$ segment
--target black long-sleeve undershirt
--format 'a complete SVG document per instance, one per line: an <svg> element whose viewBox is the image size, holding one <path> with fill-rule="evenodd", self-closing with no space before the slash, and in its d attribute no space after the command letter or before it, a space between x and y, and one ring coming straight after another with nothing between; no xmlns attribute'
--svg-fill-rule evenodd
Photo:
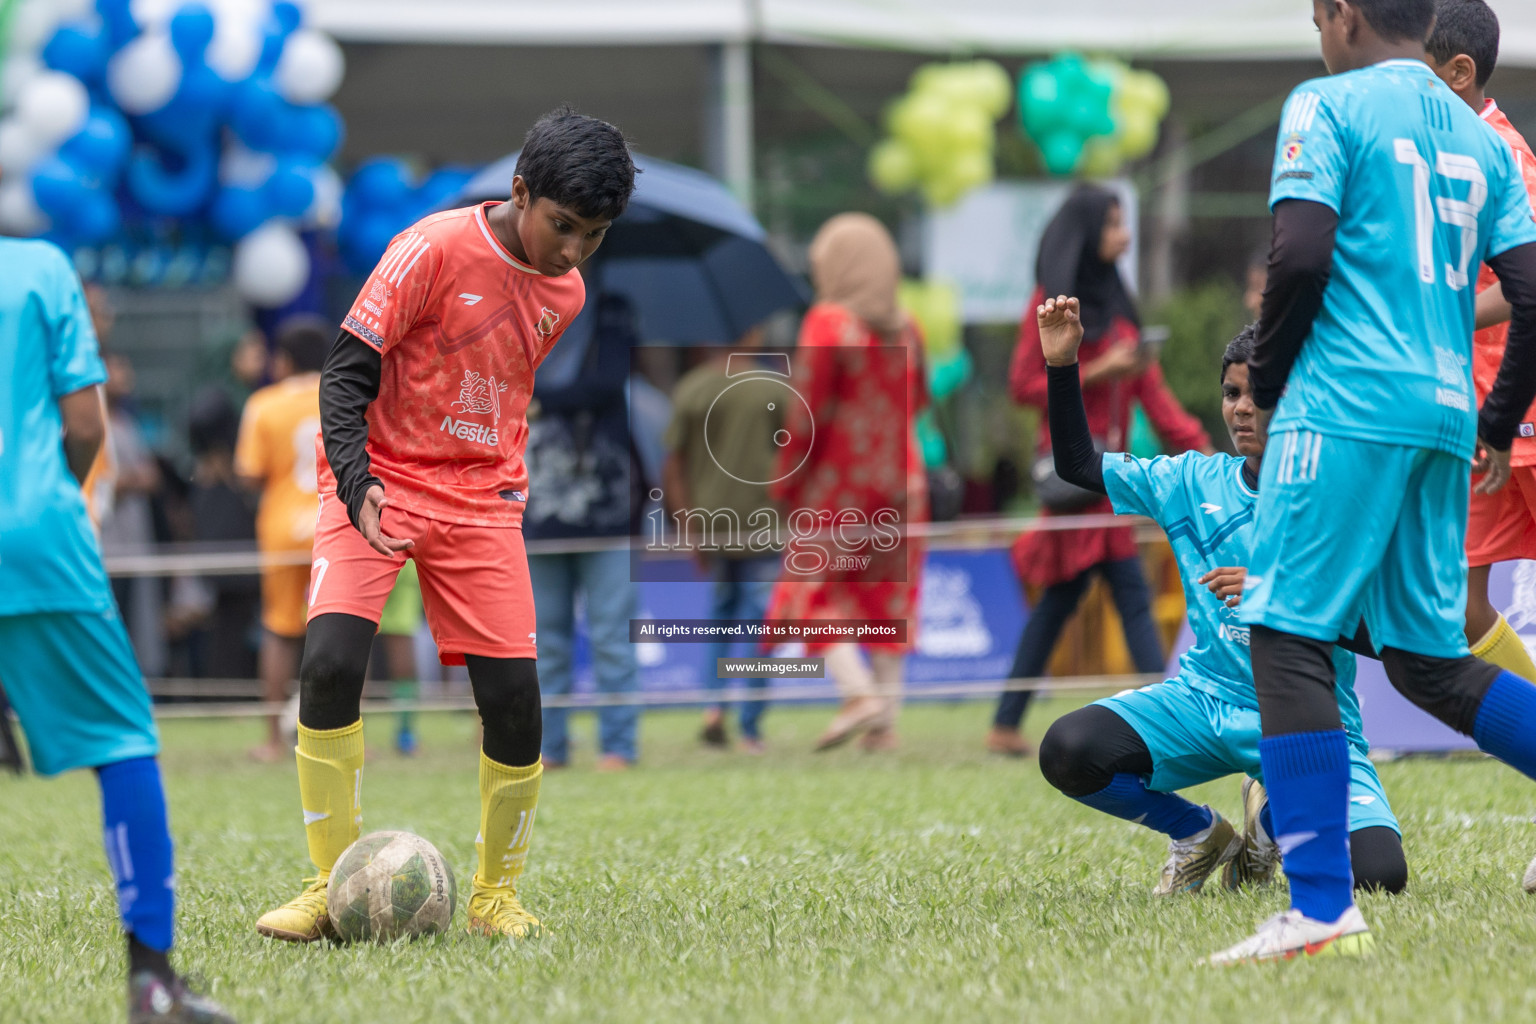
<svg viewBox="0 0 1536 1024"><path fill-rule="evenodd" d="M1512 304L1512 315L1504 357L1492 389L1479 410L1478 425L1479 438L1498 451L1507 450L1536 394L1536 243L1527 243L1488 259L1487 263L1499 278L1505 298Z"/></svg>
<svg viewBox="0 0 1536 1024"><path fill-rule="evenodd" d="M1253 400L1258 409L1272 409L1280 399L1290 372L1320 308L1331 273L1338 214L1323 203L1294 199L1281 201L1274 207L1271 249L1254 350L1248 361Z"/></svg>
<svg viewBox="0 0 1536 1024"><path fill-rule="evenodd" d="M368 437L367 408L379 395L382 361L379 351L343 329L328 355L322 370L320 390L320 413L326 458L337 481L337 497L342 501L354 526L358 526L360 513L369 487L383 483L372 474L366 447Z"/></svg>
<svg viewBox="0 0 1536 1024"><path fill-rule="evenodd" d="M1101 457L1095 447L1088 423L1081 387L1078 363L1065 366L1047 365L1048 391L1048 411L1053 457L1057 475L1063 480L1078 487L1101 494L1107 494L1103 476Z"/></svg>

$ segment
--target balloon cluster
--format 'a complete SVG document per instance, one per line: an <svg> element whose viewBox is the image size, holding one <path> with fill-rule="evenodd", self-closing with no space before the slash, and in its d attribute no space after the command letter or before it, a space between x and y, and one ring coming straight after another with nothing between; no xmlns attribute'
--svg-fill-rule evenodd
<svg viewBox="0 0 1536 1024"><path fill-rule="evenodd" d="M299 229L335 225L343 185L327 162L340 146L343 123L328 101L342 82L345 61L335 40L304 25L303 9L292 0L22 0L11 26L10 48L0 85L0 173L0 232L45 236L68 248L103 245L123 237L126 223L163 235L166 226L234 244L233 279L244 298L259 306L282 305L298 295L310 276L310 260Z"/></svg>
<svg viewBox="0 0 1536 1024"><path fill-rule="evenodd" d="M1012 82L1007 72L994 61L978 60L969 62L925 65L913 74L908 92L888 108L885 123L890 136L877 144L869 154L867 170L871 181L882 191L892 195L918 188L933 206L949 206L973 189L989 183L994 177L995 122L1006 113L1011 102Z"/></svg>
<svg viewBox="0 0 1536 1024"><path fill-rule="evenodd" d="M372 270L394 236L456 195L474 175L474 169L450 166L436 169L414 185L412 172L406 162L396 158L380 157L361 162L347 184L341 203L341 216L337 236L341 256L348 269L361 277Z"/></svg>
<svg viewBox="0 0 1536 1024"><path fill-rule="evenodd" d="M936 280L903 279L898 288L898 302L902 309L916 321L923 335L929 392L935 402L940 402L955 392L971 378L974 368L972 358L963 344L963 328L960 293L953 284ZM943 436L930 416L923 416L916 429L926 465L933 467L944 462L947 452Z"/></svg>
<svg viewBox="0 0 1536 1024"><path fill-rule="evenodd" d="M1023 72L1018 85L1018 110L1023 129L1039 148L1047 170L1056 176L1079 172L1091 177L1106 177L1115 174L1126 160L1145 156L1155 147L1160 123L1169 108L1169 91L1161 78L1152 72L1135 70L1114 59L1089 60L1068 52L1048 61L1033 63Z"/></svg>

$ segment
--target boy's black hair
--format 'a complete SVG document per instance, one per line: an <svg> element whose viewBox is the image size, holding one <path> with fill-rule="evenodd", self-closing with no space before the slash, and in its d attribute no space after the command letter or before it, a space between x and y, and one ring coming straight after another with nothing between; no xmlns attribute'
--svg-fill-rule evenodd
<svg viewBox="0 0 1536 1024"><path fill-rule="evenodd" d="M217 450L232 452L236 446L240 417L229 397L221 388L209 387L198 393L191 404L188 415L188 432L191 451L197 457Z"/></svg>
<svg viewBox="0 0 1536 1024"><path fill-rule="evenodd" d="M1227 368L1235 363L1246 363L1253 353L1256 341L1257 322L1244 326L1227 346L1223 353L1220 380L1224 381Z"/></svg>
<svg viewBox="0 0 1536 1024"><path fill-rule="evenodd" d="M1361 12L1367 22L1383 40L1389 42L1407 40L1421 43L1428 37L1434 18L1436 0L1349 0L1350 4ZM1334 16L1335 9L1330 0L1325 0L1330 18Z"/></svg>
<svg viewBox="0 0 1536 1024"><path fill-rule="evenodd" d="M569 208L585 218L611 220L623 213L633 192L637 173L626 140L618 128L606 122L577 113L565 106L542 116L527 133L514 173L522 177L532 199L545 198Z"/></svg>
<svg viewBox="0 0 1536 1024"><path fill-rule="evenodd" d="M1476 64L1476 85L1481 89L1486 85L1497 64L1500 39L1500 26L1495 12L1482 0L1437 0L1435 8L1435 25L1425 47L1437 64L1445 64L1459 54L1467 54Z"/></svg>
<svg viewBox="0 0 1536 1024"><path fill-rule="evenodd" d="M305 373L320 371L331 346L335 332L330 322L318 316L300 314L285 319L279 326L275 339L275 347L289 357L296 372Z"/></svg>

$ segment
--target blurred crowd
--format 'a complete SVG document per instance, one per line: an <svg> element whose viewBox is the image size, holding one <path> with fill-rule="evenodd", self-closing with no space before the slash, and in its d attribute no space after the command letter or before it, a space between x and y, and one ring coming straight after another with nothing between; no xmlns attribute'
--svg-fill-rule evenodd
<svg viewBox="0 0 1536 1024"><path fill-rule="evenodd" d="M917 418L932 405L920 326L898 304L901 262L891 234L874 218L849 213L826 223L808 253L816 301L802 318L795 345L803 404L724 399L743 365L761 377L761 325L730 345L682 351L658 388L631 357L639 338L635 310L622 295L602 293L541 368L529 412L527 537L536 606L541 687L547 699L572 693L583 634L596 690L612 698L595 715L599 767L621 771L638 760L638 706L622 702L639 689L639 668L628 625L640 610L629 538L642 536L648 509L676 525L690 509L726 510L739 521L766 507L810 509L828 519L902 502L909 524L952 514L942 464L924 457ZM316 470L320 370L335 328L317 317L290 317L266 335L252 328L233 345L222 377L193 395L185 424L189 469L154 451L140 421L132 362L112 347L113 311L104 291L91 286L87 294L108 367L109 444L87 487L108 563L184 545L186 551L260 551L263 570L178 576L114 573L114 589L146 676L153 679L261 680L261 697L275 706L292 697L303 644L310 550L318 506ZM1111 451L1127 446L1135 406L1168 450L1211 449L1210 438L1167 388L1117 263L1131 238L1114 194L1084 185L1059 210L1041 241L1035 303L1048 291L1078 294L1084 308L1083 386L1094 435ZM1129 527L1024 533L1011 548L1015 568L1032 608L1009 676L1028 679L1046 674L1055 644L1096 579L1113 601L1131 664L1144 673L1162 668L1166 635L1153 626L1151 590ZM916 537L859 571L797 575L786 571L782 534L750 549L694 545L694 577L708 581L710 615L722 619L906 619L916 631L924 549ZM914 636L895 643L810 645L804 653L822 658L843 702L817 742L819 750L855 740L870 752L896 748L904 661ZM452 685L424 628L414 573L405 572L381 623L375 672L396 698L415 698L421 678ZM699 736L704 745L762 752L769 681L750 677L734 724L724 703L706 707ZM1032 315L1025 315L1012 360L1008 394L1021 407L1044 410L1044 369ZM1051 479L1049 432L1038 431L1034 490L1044 516L1104 512L1108 503L1062 492ZM996 754L1030 754L1022 729L1029 693L1005 693L985 742ZM568 763L573 743L564 707L545 708L544 761L551 768ZM705 688L724 689L715 658L763 653L751 645L698 647ZM267 762L289 757L282 716L273 715L251 756ZM394 740L403 754L416 750L412 718L401 713ZM884 374L874 354L904 349L900 372ZM219 693L212 683L184 688L201 698Z"/></svg>

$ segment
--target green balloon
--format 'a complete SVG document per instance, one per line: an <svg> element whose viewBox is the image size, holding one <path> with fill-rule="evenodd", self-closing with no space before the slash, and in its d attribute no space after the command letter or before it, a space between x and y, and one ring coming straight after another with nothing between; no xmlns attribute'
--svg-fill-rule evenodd
<svg viewBox="0 0 1536 1024"><path fill-rule="evenodd" d="M1054 174L1069 174L1076 165L1089 138L1114 134L1116 126L1112 102L1115 82L1121 75L1114 66L1094 67L1077 55L1068 53L1029 67L1021 78L1019 92L1020 118L1025 131L1041 149L1047 168Z"/></svg>
<svg viewBox="0 0 1536 1024"><path fill-rule="evenodd" d="M1080 158L1086 141L1069 130L1055 131L1039 142L1040 148L1047 170L1054 175L1067 175L1072 173Z"/></svg>

